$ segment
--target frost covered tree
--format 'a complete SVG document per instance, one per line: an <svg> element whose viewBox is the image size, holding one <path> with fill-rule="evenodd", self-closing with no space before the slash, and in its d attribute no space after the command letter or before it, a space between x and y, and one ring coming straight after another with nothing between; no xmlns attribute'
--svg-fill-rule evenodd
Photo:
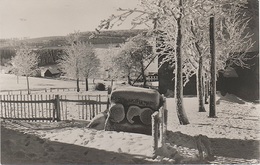
<svg viewBox="0 0 260 165"><path fill-rule="evenodd" d="M120 49L121 50L119 47L115 47L111 45L109 45L108 49L97 50L99 54L101 54L105 55L105 58L102 58L100 64L101 62L101 68L102 72L106 72L105 79L109 79L109 80L113 81L119 78L122 75L119 75L116 69L114 62L115 57L119 54Z"/></svg>
<svg viewBox="0 0 260 165"><path fill-rule="evenodd" d="M16 55L12 58L11 62L17 76L26 76L26 78L28 94L30 94L29 78L37 67L38 65L38 56L31 48L26 45L21 45L16 51Z"/></svg>
<svg viewBox="0 0 260 165"><path fill-rule="evenodd" d="M203 77L204 77L205 70L208 70L207 63L209 58L208 54L209 55L208 51L209 47L208 37L207 37L209 33L206 31L205 33L205 30L207 26L205 18L199 18L201 19L196 18L196 19L191 20L190 28L191 38L191 49L189 50L193 50L194 55L191 55L190 64L192 64L194 67L196 74L197 95L198 101L198 106L199 104L198 111L201 112L205 112L204 99L203 100L204 90L204 81Z"/></svg>
<svg viewBox="0 0 260 165"><path fill-rule="evenodd" d="M85 51L83 52L82 57L80 61L80 72L83 78L85 78L86 91L90 90L89 89L88 83L88 79L92 76L98 75L100 65L100 61L97 57L95 53L94 49L91 45L87 44L85 44Z"/></svg>
<svg viewBox="0 0 260 165"><path fill-rule="evenodd" d="M175 96L177 113L181 124L188 124L189 122L183 107L183 86L188 80L190 76L197 72L198 76L199 96L200 105L203 105L202 92L202 75L203 68L202 63L212 65L208 61L203 63L203 57L209 54L210 47L206 47L210 41L209 36L213 34L209 32L209 27L210 23L209 21L213 14L217 21L222 20L231 15L223 12L226 6L231 6L240 7L247 2L243 0L238 1L234 0L221 0L217 1L207 0L198 0L194 1L182 0L169 0L171 1L154 0L150 1L146 0L140 0L142 8L130 9L119 9L123 14L113 15L108 19L101 21L98 31L103 28L110 28L117 24L121 24L123 22L131 15L136 15L132 20L133 27L142 24L148 25L148 27L155 35L157 31L162 31L166 33L165 42L172 50L167 53L165 61L171 60L173 65L175 66ZM217 45L216 55L220 54L230 58L230 53L221 53L218 51L231 50L230 48L221 47ZM244 56L240 54L238 58L233 58L236 63ZM216 59L226 63L226 59L217 56ZM234 45L235 41L230 38L229 39L229 46ZM201 20L205 19L202 24L205 25L203 28L198 26ZM217 76L214 70L211 77ZM204 70L208 71L209 66L205 66ZM206 38L202 41L198 40L197 38ZM214 97L215 88L211 92ZM213 100L211 105L215 106L215 101ZM211 84L216 83L214 78ZM212 32L219 33L216 29ZM203 106L199 111L204 111ZM197 33L198 29L203 32ZM215 25L213 21L210 25ZM238 39L237 37L233 37L232 39ZM231 24L229 28L233 28ZM183 73L184 77L184 84L183 81ZM193 53L195 49L197 52ZM206 42L207 45L203 46ZM217 39L216 43L218 43Z"/></svg>
<svg viewBox="0 0 260 165"><path fill-rule="evenodd" d="M225 69L226 67L235 65L243 67L249 67L245 62L253 57L247 57L246 53L254 44L251 39L251 34L245 32L248 27L248 22L251 18L243 16L246 14L242 12L242 10L247 2L246 0L235 1L229 0L212 1L199 0L195 1L189 1L190 15L191 13L190 23L191 29L186 31L185 36L188 36L188 41L192 43L187 45L191 48L186 48L183 50L193 50L195 55L196 56L188 55L195 60L195 66L193 61L191 64L197 68L197 87L199 102L199 111L204 111L203 94L203 86L202 75L204 75L204 82L211 81L210 117L215 117L215 103L216 79L217 71L221 69ZM189 21L184 24L189 26ZM185 16L189 18L189 15ZM189 54L189 52L185 53Z"/></svg>
<svg viewBox="0 0 260 165"><path fill-rule="evenodd" d="M216 117L216 107L215 103L216 85L215 87L216 79L216 72L221 69L224 69L229 66L234 66L249 67L249 65L245 62L253 57L248 57L247 53L254 44L251 38L252 34L246 33L246 28L247 30L250 18L245 16L245 13L242 12L242 10L245 6L247 4L247 0L231 1L223 0L221 1L216 1L211 4L212 8L210 20L210 27L215 29L210 30L211 43L214 43L211 47L211 58L215 53L216 58L211 60L211 67L210 74L211 72L210 95L210 108L209 117ZM212 64L216 63L215 66Z"/></svg>
<svg viewBox="0 0 260 165"><path fill-rule="evenodd" d="M175 92L176 108L180 124L189 124L189 122L183 106L183 85L182 66L183 68L182 62L183 58L182 57L182 47L181 49L183 43L182 38L183 33L182 30L182 26L183 10L184 8L182 0L176 0L168 1L156 0L150 1L146 0L142 0L141 3L142 9L118 9L124 13L117 15L112 15L109 19L101 21L98 31L103 28L110 28L119 22L121 23L128 18L129 14L130 15L136 12L137 16L131 20L134 27L140 24L145 24L152 29L153 32L160 31L158 30L166 31L168 38L171 39L169 43L175 51L170 52L173 53L176 61L175 74ZM169 55L172 56L172 54Z"/></svg>
<svg viewBox="0 0 260 165"><path fill-rule="evenodd" d="M88 44L81 41L80 42L79 36L80 38L80 33L78 32L74 32L76 33L69 34L67 37L68 46L66 46L64 50L66 54L66 55L63 56L59 62L59 64L63 72L64 72L70 77L72 77L76 79L77 85L77 92L81 91L80 90L79 85L79 81L81 77L84 77L86 81L86 90L88 90L88 78L97 71L100 63L94 52L94 50L92 46Z"/></svg>
<svg viewBox="0 0 260 165"><path fill-rule="evenodd" d="M129 45L123 45L117 55L113 58L113 62L114 66L113 67L114 71L115 71L122 77L127 77L127 81L129 85L132 85L132 78L138 74L138 70L137 67L140 63L134 58L128 46Z"/></svg>
<svg viewBox="0 0 260 165"><path fill-rule="evenodd" d="M145 72L145 62L151 58L152 56L152 47L149 43L146 36L142 34L134 37L130 39L124 44L121 47L117 57L114 57L114 64L116 69L117 67L117 71L123 71L128 80L128 84L132 84L131 80L134 75L134 77L139 74L142 76L143 81L143 85L145 88L147 82Z"/></svg>
<svg viewBox="0 0 260 165"><path fill-rule="evenodd" d="M79 41L79 32L74 32L76 33L69 34L66 39L68 44L69 45L65 47L64 52L67 54L60 58L59 65L64 73L68 76L76 79L77 85L77 92L81 91L80 90L79 86L80 72L80 61L82 57L82 55L85 49L85 47L83 43Z"/></svg>

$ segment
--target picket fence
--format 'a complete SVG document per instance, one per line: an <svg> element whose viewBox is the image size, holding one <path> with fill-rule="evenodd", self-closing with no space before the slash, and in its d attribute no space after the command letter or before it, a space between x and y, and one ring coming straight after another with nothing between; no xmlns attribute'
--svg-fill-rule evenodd
<svg viewBox="0 0 260 165"><path fill-rule="evenodd" d="M96 116L99 113L107 109L109 105L108 99L108 95L77 95L73 96L59 95L45 95L0 95L0 117L3 119L26 120L27 121L57 121L73 119L77 119L90 120Z"/></svg>

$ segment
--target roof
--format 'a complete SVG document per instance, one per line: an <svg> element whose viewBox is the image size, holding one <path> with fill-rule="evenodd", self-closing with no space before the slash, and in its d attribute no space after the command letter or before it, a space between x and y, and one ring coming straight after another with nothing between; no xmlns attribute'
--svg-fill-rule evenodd
<svg viewBox="0 0 260 165"><path fill-rule="evenodd" d="M54 68L50 68L45 71L46 73L49 69L49 73L50 72L53 74L59 74L60 72L58 69Z"/></svg>

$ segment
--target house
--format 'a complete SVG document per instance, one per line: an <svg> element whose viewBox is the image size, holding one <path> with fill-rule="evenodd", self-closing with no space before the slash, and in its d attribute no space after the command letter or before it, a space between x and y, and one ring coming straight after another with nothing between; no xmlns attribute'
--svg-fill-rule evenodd
<svg viewBox="0 0 260 165"><path fill-rule="evenodd" d="M156 72L148 72L147 79L147 81L151 82L158 81L158 73Z"/></svg>
<svg viewBox="0 0 260 165"><path fill-rule="evenodd" d="M43 76L46 77L52 77L53 78L60 77L61 74L59 70L54 68L48 68L50 69L46 69Z"/></svg>

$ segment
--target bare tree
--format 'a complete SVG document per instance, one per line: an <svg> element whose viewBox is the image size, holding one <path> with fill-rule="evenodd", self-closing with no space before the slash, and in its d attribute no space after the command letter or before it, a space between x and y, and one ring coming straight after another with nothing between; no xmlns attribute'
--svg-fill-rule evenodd
<svg viewBox="0 0 260 165"><path fill-rule="evenodd" d="M37 68L38 64L38 57L36 53L34 53L32 49L25 45L21 45L16 51L16 56L13 57L11 61L12 64L15 71L15 74L18 76L22 76L22 75L26 76L27 84L28 95L29 94L30 94L29 80L29 76L31 76L34 70Z"/></svg>

